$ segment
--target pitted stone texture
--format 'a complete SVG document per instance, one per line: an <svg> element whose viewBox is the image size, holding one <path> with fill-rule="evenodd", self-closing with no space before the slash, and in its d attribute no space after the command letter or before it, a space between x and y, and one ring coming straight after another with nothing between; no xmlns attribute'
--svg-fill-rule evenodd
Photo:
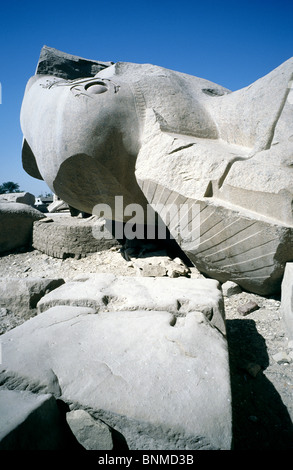
<svg viewBox="0 0 293 470"><path fill-rule="evenodd" d="M119 243L114 239L109 231L105 227L103 233L99 231L100 227L96 218L89 218L81 219L74 217L60 215L60 216L53 219L45 219L34 224L33 231L33 237L32 244L34 248L52 257L64 259L70 257L75 257L79 258L98 251L106 250L114 246L119 246Z"/></svg>
<svg viewBox="0 0 293 470"><path fill-rule="evenodd" d="M46 382L47 371L53 369L58 379L62 393L61 399L69 403L79 403L80 407L98 412L103 416L103 421L118 430L125 438L130 449L187 449L231 449L231 399L227 343L221 332L210 323L202 312L192 311L185 316L177 318L169 312L152 310L118 311L103 312L96 314L85 308L66 306L55 306L2 336L3 364L4 371L17 374L33 382Z"/></svg>
<svg viewBox="0 0 293 470"><path fill-rule="evenodd" d="M1 416L0 425L0 450L20 451L37 450L60 450L65 448L65 443L64 436L62 432L61 416L54 397L48 394L44 395L37 395L30 392L0 389L0 412Z"/></svg>
<svg viewBox="0 0 293 470"><path fill-rule="evenodd" d="M225 334L224 310L222 292L218 282L211 279L165 278L116 276L112 274L90 274L77 277L76 280L67 283L44 296L38 303L37 308L40 313L56 305L86 306L93 308L98 312L111 311L146 310L167 311L177 316L183 316L190 312L199 311L203 313L209 321Z"/></svg>
<svg viewBox="0 0 293 470"><path fill-rule="evenodd" d="M282 317L286 330L289 340L293 340L293 263L288 263L286 266L284 276L282 283L281 298L281 311Z"/></svg>
<svg viewBox="0 0 293 470"><path fill-rule="evenodd" d="M1 228L0 235L0 253L8 252L21 247L29 246L32 241L33 223L43 218L45 216L40 212L27 204L8 202L2 202L0 205L0 224Z"/></svg>

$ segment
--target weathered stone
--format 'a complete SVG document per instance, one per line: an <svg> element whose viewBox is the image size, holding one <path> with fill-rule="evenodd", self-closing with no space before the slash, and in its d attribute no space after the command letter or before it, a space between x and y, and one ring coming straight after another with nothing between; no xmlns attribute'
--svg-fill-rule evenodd
<svg viewBox="0 0 293 470"><path fill-rule="evenodd" d="M64 215L34 223L33 230L33 237L32 244L34 248L50 256L63 259L70 257L83 257L91 253L108 249L114 246L120 246L117 240L114 239L108 229L103 226L103 232L99 231L100 227L96 217L83 219L75 218ZM45 224L43 222L51 222Z"/></svg>
<svg viewBox="0 0 293 470"><path fill-rule="evenodd" d="M0 450L20 451L21 450L58 450L65 449L65 440L62 426L60 413L54 397L48 394L44 395L39 395L24 391L20 391L0 389L0 413L1 417L0 424Z"/></svg>
<svg viewBox="0 0 293 470"><path fill-rule="evenodd" d="M292 260L293 254L293 223L290 210L291 180L291 169L285 170L281 159L291 150L284 148L264 150L261 157L251 156L252 148L239 147L235 136L235 143L225 143L215 140L206 140L172 134L163 131L159 118L153 111L148 111L144 131L145 137L136 162L136 176L139 184L147 199L159 214L183 250L200 271L221 281L232 280L247 290L261 294L275 293L279 291L286 261ZM235 164L239 175L237 191L232 192L225 183ZM261 168L264 172L258 194L249 187L250 180L260 175ZM277 178L277 161L282 169L282 178ZM251 169L253 157L259 164L257 169ZM239 194L233 204L233 194ZM260 89L267 87L265 81ZM229 99L231 94L220 99ZM259 212L254 205L259 203ZM236 188L236 177L232 182ZM288 136L291 130L288 122ZM188 220L192 229L186 226ZM247 97L249 107L249 91ZM269 163L265 165L265 157ZM241 170L237 168L241 164Z"/></svg>
<svg viewBox="0 0 293 470"><path fill-rule="evenodd" d="M108 426L101 421L93 418L90 414L83 410L74 410L66 414L66 419L73 433L80 444L87 450L113 450L113 444L112 435L110 430Z"/></svg>
<svg viewBox="0 0 293 470"><path fill-rule="evenodd" d="M291 358L289 354L288 355L285 351L281 351L272 356L275 361L279 364L286 364L290 363L292 359Z"/></svg>
<svg viewBox="0 0 293 470"><path fill-rule="evenodd" d="M77 78L95 76L100 71L113 64L113 62L93 61L62 52L54 48L44 46L41 51L41 52L36 71L37 74L52 75L66 79L72 80Z"/></svg>
<svg viewBox="0 0 293 470"><path fill-rule="evenodd" d="M107 205L107 218L127 223L132 216L131 203L139 204L142 208L135 220L137 226L155 224L154 213L157 213L193 264L202 272L223 282L231 280L248 290L264 295L279 292L285 264L293 259L293 240L292 197L293 175L291 156L293 143L291 137L292 107L286 102L292 77L293 58L246 88L233 92L206 80L148 64L115 63L85 80L63 81L57 76L35 75L28 83L21 110L21 123L24 136L24 167L32 176L44 178L51 189L62 199L79 210L100 215ZM56 114L59 120L58 133L54 125ZM117 205L117 195L122 195L123 201Z"/></svg>
<svg viewBox="0 0 293 470"><path fill-rule="evenodd" d="M189 269L190 273L190 277L192 278L201 279L205 279L205 276L195 267L190 267Z"/></svg>
<svg viewBox="0 0 293 470"><path fill-rule="evenodd" d="M241 287L237 284L231 281L227 281L222 285L222 289L224 297L230 297L237 294L241 293L242 291Z"/></svg>
<svg viewBox="0 0 293 470"><path fill-rule="evenodd" d="M136 262L137 269L137 273L139 276L148 277L162 277L166 276L167 272L165 267L159 265L151 264L142 264L139 266Z"/></svg>
<svg viewBox="0 0 293 470"><path fill-rule="evenodd" d="M231 398L227 343L222 333L209 322L204 314L198 311L190 311L183 317L177 318L169 312L148 310L96 312L88 308L65 306L55 306L3 335L1 339L2 344L4 377L14 373L33 383L45 383L48 370L53 369L61 386L62 400L68 403L78 403L82 408L91 409L94 416L98 415L104 423L114 428L123 435L130 449L190 449L231 449Z"/></svg>
<svg viewBox="0 0 293 470"><path fill-rule="evenodd" d="M35 196L30 193L26 192L21 192L17 193L11 193L1 194L0 197L0 203L4 202L8 202L21 203L28 205L33 206L35 202Z"/></svg>
<svg viewBox="0 0 293 470"><path fill-rule="evenodd" d="M0 253L7 252L21 247L30 246L32 239L33 223L45 217L42 213L30 206L22 203L17 203L9 202L3 203L0 203L0 224L1 228L0 235Z"/></svg>
<svg viewBox="0 0 293 470"><path fill-rule="evenodd" d="M293 340L293 263L287 263L286 266L284 275L282 283L281 294L281 312L282 318L289 340Z"/></svg>
<svg viewBox="0 0 293 470"><path fill-rule="evenodd" d="M240 314L244 316L248 315L253 312L259 309L260 308L257 303L253 301L250 301L245 304L237 308L237 310Z"/></svg>
<svg viewBox="0 0 293 470"><path fill-rule="evenodd" d="M173 278L181 276L187 276L190 271L188 267L178 258L173 260L168 256L156 256L151 254L150 252L150 256L144 256L136 258L133 258L133 266L137 268L138 275L145 276L150 276L160 277L167 276Z"/></svg>
<svg viewBox="0 0 293 470"><path fill-rule="evenodd" d="M65 281L62 279L34 278L12 278L6 277L4 278L0 278L0 307L5 308L16 315L28 317L35 314L35 310L40 299L51 291L61 286Z"/></svg>
<svg viewBox="0 0 293 470"><path fill-rule="evenodd" d="M112 274L90 274L77 277L75 281L70 281L44 296L37 304L39 313L58 305L85 306L93 308L98 312L109 311L127 311L146 310L167 311L177 316L185 315L190 312L199 311L203 313L213 325L220 329L224 335L225 333L224 309L221 288L217 281L210 279L190 279L183 277L173 279L166 277L155 278L151 277L119 277Z"/></svg>

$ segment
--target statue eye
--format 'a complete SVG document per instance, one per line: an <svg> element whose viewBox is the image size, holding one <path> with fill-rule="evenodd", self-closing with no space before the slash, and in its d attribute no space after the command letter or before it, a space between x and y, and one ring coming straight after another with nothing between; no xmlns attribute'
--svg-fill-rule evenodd
<svg viewBox="0 0 293 470"><path fill-rule="evenodd" d="M93 94L100 94L106 92L108 89L104 82L92 82L85 85L85 89L88 93Z"/></svg>

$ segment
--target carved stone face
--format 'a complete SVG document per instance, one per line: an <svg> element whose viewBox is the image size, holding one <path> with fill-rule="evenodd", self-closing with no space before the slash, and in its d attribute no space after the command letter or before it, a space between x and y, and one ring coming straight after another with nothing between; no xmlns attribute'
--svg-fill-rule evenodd
<svg viewBox="0 0 293 470"><path fill-rule="evenodd" d="M144 198L134 178L134 167L140 139L139 126L133 95L126 83L120 84L109 79L92 78L70 81L63 80L55 77L39 75L32 77L28 83L21 110L21 123L25 140L23 152L23 163L26 170L33 176L43 178L54 193L74 207L89 212L99 202L109 202L109 196L115 196L118 190L129 202L133 202L133 196L127 195L127 187L130 186L133 193L144 203Z"/></svg>

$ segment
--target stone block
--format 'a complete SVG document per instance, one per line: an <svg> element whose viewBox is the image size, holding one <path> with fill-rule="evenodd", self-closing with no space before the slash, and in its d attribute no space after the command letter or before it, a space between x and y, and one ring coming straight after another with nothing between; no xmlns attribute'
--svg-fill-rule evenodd
<svg viewBox="0 0 293 470"><path fill-rule="evenodd" d="M104 233L100 237L99 228L96 218L88 218L82 219L65 215L61 215L52 219L44 219L34 224L33 229L33 236L32 243L34 248L50 256L57 258L65 259L69 257L74 257L79 258L98 251L106 250L114 246L120 246L119 242L113 238L108 229L104 227Z"/></svg>
<svg viewBox="0 0 293 470"><path fill-rule="evenodd" d="M31 245L32 239L33 223L43 218L45 216L40 212L27 204L8 202L0 202L0 224L1 228L0 235L0 253L8 252L21 247L26 247Z"/></svg>

